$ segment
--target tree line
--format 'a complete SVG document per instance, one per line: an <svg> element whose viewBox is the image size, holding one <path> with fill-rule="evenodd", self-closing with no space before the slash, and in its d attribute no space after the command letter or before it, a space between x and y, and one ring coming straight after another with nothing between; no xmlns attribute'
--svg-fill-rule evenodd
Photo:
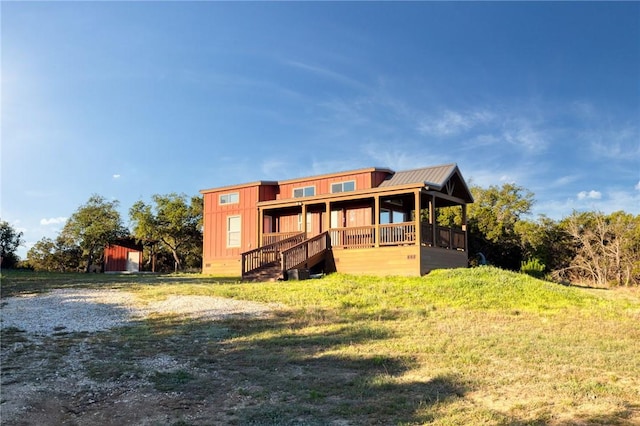
<svg viewBox="0 0 640 426"><path fill-rule="evenodd" d="M618 211L610 214L594 211L580 212L576 211L561 220L555 220L543 215L535 219L529 218L535 195L525 188L512 183L486 188L475 186L470 187L475 202L469 205L467 214L470 261L472 265L488 263L510 270L519 270L535 276L560 282L581 283L600 286L621 286L640 285L640 216ZM446 226L459 226L463 223L460 209L444 208L438 212L439 224Z"/></svg>
<svg viewBox="0 0 640 426"><path fill-rule="evenodd" d="M621 286L640 285L640 216L620 211L609 214L595 211L575 212L559 221L542 215L534 219L529 218L535 195L525 188L514 184L486 187L470 186L475 202L468 205L467 214L470 261L471 266L489 263L506 269L517 270L539 277L561 282L581 282L589 285L606 286L617 285ZM130 236L144 244L147 262L156 259L157 271L201 268L202 244L202 198L173 193L166 195L154 195L150 204L139 200L129 210L130 229L124 226L118 210L118 202L94 195L74 212L56 239L43 238L30 249L24 265L37 270L66 271L90 270L91 266L101 264L105 245L119 238ZM18 260L14 250L23 243L21 233L15 231L8 223L0 221L2 267L16 266ZM438 224L442 226L462 226L462 213L460 208L446 207L437 210Z"/></svg>
<svg viewBox="0 0 640 426"><path fill-rule="evenodd" d="M132 238L143 245L145 254L143 269L159 272L199 269L201 265L202 245L202 198L197 196L190 198L184 194L171 193L166 195L153 195L151 204L139 200L129 210L130 229L124 225L118 209L119 204L117 200L109 201L98 195L93 195L71 215L56 239L44 238L37 242L28 252L24 266L32 269L44 271L89 271L103 268L104 250L107 245L123 238Z"/></svg>

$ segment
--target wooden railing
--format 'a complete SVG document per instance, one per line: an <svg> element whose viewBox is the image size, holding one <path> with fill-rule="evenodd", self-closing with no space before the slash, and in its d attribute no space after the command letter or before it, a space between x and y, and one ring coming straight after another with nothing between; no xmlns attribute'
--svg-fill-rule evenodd
<svg viewBox="0 0 640 426"><path fill-rule="evenodd" d="M436 243L433 242L433 225L422 223L421 226L421 242L432 247L437 247L455 250L466 250L465 241L465 231L461 229L438 226L436 226Z"/></svg>
<svg viewBox="0 0 640 426"><path fill-rule="evenodd" d="M305 267L311 266L306 264L311 259L325 252L330 246L329 236L328 232L324 232L300 243L281 252L282 264L282 270L284 275L289 270L305 265Z"/></svg>
<svg viewBox="0 0 640 426"><path fill-rule="evenodd" d="M265 246L276 243L291 237L296 236L301 233L298 231L296 232L273 233L263 233L262 242L262 246Z"/></svg>
<svg viewBox="0 0 640 426"><path fill-rule="evenodd" d="M344 228L333 228L329 230L332 247L341 248L363 248L374 247L376 243L375 234L375 225ZM457 250L466 250L465 241L465 233L462 229L436 226L435 245L433 241L433 226L427 223L421 223L421 243L429 246ZM416 227L414 222L399 223L379 225L379 246L411 245L416 243Z"/></svg>
<svg viewBox="0 0 640 426"><path fill-rule="evenodd" d="M296 233L289 237L267 245L242 253L242 276L244 277L247 273L260 267L280 260L280 253L296 245L305 240L306 237L304 233Z"/></svg>
<svg viewBox="0 0 640 426"><path fill-rule="evenodd" d="M356 248L375 247L375 242L374 238L375 234L375 226L361 226L359 227L337 228L333 228L329 230L329 233L332 247L343 247Z"/></svg>
<svg viewBox="0 0 640 426"><path fill-rule="evenodd" d="M406 223L389 224L379 225L380 229L380 238L379 245L395 245L414 244L416 239L415 226L415 222L404 222Z"/></svg>

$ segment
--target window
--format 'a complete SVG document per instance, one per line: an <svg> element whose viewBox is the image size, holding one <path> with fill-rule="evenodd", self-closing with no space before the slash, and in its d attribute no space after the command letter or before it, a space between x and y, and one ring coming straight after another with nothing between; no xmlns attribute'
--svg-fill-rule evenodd
<svg viewBox="0 0 640 426"><path fill-rule="evenodd" d="M334 183L331 186L331 192L334 193L346 192L355 190L355 181L348 181L344 182Z"/></svg>
<svg viewBox="0 0 640 426"><path fill-rule="evenodd" d="M307 186L309 187L295 188L293 191L293 197L296 198L306 197L315 195L315 186Z"/></svg>
<svg viewBox="0 0 640 426"><path fill-rule="evenodd" d="M238 203L239 201L239 193L235 192L236 193L232 193L224 194L220 195L219 202L220 205L225 204L231 204Z"/></svg>
<svg viewBox="0 0 640 426"><path fill-rule="evenodd" d="M227 216L227 248L240 247L241 243L241 216Z"/></svg>

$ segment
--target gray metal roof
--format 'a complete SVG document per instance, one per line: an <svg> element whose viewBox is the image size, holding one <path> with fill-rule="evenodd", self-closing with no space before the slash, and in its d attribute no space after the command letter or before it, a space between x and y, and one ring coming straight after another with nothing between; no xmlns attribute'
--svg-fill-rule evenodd
<svg viewBox="0 0 640 426"><path fill-rule="evenodd" d="M397 172L389 178L381 183L378 187L390 187L415 184L424 185L427 189L437 191L447 195L457 197L468 203L473 203L473 197L456 164L452 163L448 164L435 166L411 170Z"/></svg>
<svg viewBox="0 0 640 426"><path fill-rule="evenodd" d="M381 187L390 187L408 184L421 183L438 190L442 188L457 169L457 165L453 162L452 164L448 164L411 170L396 172L390 179L386 180L379 185Z"/></svg>

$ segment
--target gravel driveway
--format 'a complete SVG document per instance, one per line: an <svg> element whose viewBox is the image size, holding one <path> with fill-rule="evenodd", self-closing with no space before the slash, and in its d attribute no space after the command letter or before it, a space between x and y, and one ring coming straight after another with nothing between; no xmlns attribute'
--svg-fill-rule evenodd
<svg viewBox="0 0 640 426"><path fill-rule="evenodd" d="M206 296L179 296L173 295L162 301L155 301L145 304L139 302L133 293L114 290L58 289L46 294L34 294L4 299L1 312L2 328L14 327L27 332L42 335L50 335L58 331L73 332L94 332L125 325L132 321L138 320L153 314L173 314L192 318L217 320L236 315L263 316L271 310L273 306L253 302Z"/></svg>

